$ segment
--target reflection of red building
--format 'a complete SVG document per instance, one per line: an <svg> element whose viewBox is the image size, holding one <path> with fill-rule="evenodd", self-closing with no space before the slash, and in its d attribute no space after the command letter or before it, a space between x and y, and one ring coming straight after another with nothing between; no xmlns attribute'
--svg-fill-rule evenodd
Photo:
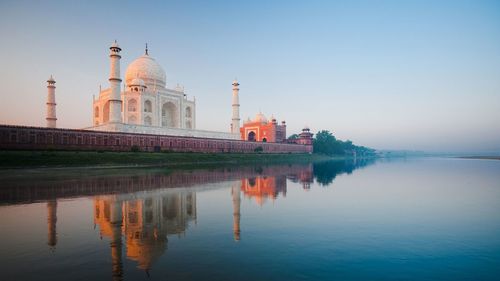
<svg viewBox="0 0 500 281"><path fill-rule="evenodd" d="M280 143L286 141L286 126L285 121L282 121L281 125L279 125L273 116L270 122L262 113L258 113L253 120L247 120L240 129L241 139L243 140L261 142L269 142Z"/></svg>
<svg viewBox="0 0 500 281"><path fill-rule="evenodd" d="M264 177L248 178L242 180L241 189L245 196L251 198L255 198L256 202L261 206L266 200L268 198L276 199L280 193L285 197L286 195L286 176L282 176L270 177L262 176Z"/></svg>

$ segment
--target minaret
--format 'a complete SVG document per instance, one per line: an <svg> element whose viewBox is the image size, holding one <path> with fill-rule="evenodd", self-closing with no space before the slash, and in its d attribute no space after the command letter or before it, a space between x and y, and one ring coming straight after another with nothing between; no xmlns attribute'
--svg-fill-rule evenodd
<svg viewBox="0 0 500 281"><path fill-rule="evenodd" d="M231 133L235 134L239 134L240 132L240 121L239 106L240 108L239 99L239 88L238 86L240 85L236 79L235 79L232 84L233 85L232 104L232 118L231 129Z"/></svg>
<svg viewBox="0 0 500 281"><path fill-rule="evenodd" d="M240 182L237 182L232 188L232 192L233 212L233 232L235 242L240 240L240 201L241 203L240 194Z"/></svg>
<svg viewBox="0 0 500 281"><path fill-rule="evenodd" d="M55 91L55 84L56 82L52 76L47 80L48 85L47 86L48 91L47 98L47 104L46 102L47 107L46 118L47 127L50 128L56 128L56 120L57 122L56 113Z"/></svg>
<svg viewBox="0 0 500 281"><path fill-rule="evenodd" d="M122 123L122 115L121 111L122 103L120 91L121 90L120 86L121 82L120 73L120 60L121 58L120 53L121 49L115 39L115 41L110 48L110 54L111 68L109 80L110 84L111 91L109 99L110 104L109 113L109 123Z"/></svg>

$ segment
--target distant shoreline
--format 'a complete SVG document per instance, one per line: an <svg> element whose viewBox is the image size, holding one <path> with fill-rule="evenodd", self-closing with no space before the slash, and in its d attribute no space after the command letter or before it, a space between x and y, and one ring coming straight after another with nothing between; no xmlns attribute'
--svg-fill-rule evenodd
<svg viewBox="0 0 500 281"><path fill-rule="evenodd" d="M460 156L455 158L468 159L472 159L489 160L500 160L500 156Z"/></svg>

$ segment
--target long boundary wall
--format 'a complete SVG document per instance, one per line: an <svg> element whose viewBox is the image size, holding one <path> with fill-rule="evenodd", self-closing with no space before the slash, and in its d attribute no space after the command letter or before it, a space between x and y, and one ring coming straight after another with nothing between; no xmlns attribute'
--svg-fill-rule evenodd
<svg viewBox="0 0 500 281"><path fill-rule="evenodd" d="M60 150L83 151L131 151L133 147L138 147L140 151L163 151L217 153L253 153L257 147L262 147L262 153L312 153L312 145L307 145L275 143L251 142L236 140L159 135L83 130L4 125L0 125L0 150Z"/></svg>

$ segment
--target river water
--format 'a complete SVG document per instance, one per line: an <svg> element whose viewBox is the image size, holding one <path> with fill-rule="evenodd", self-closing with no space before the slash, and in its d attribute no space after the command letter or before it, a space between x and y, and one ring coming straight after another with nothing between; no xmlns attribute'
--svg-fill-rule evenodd
<svg viewBox="0 0 500 281"><path fill-rule="evenodd" d="M0 171L0 280L500 280L500 161L433 158L415 158L398 160L342 161L309 164L263 165L214 168L195 170L135 169L34 170Z"/></svg>

